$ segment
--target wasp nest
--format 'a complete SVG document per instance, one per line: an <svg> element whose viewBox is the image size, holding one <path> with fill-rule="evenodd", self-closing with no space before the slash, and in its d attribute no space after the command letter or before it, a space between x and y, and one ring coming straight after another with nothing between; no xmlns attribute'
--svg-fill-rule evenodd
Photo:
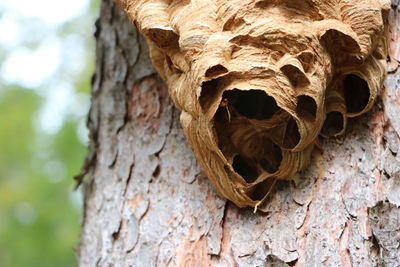
<svg viewBox="0 0 400 267"><path fill-rule="evenodd" d="M275 180L280 179L290 179L308 165L311 153L319 135L327 137L340 135L344 132L348 118L361 115L371 108L384 81L387 55L385 36L385 25L391 3L386 0L157 0L116 0L148 41L151 51L151 58L155 67L168 86L169 93L177 107L181 110L181 122L187 139L204 171L222 196L242 207L247 206L257 207L265 200Z"/></svg>

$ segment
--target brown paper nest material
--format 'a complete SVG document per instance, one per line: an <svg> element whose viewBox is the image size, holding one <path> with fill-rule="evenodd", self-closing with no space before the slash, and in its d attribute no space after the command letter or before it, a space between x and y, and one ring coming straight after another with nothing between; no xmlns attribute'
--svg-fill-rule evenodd
<svg viewBox="0 0 400 267"><path fill-rule="evenodd" d="M290 179L309 164L310 157L319 135L326 137L337 136L345 131L348 118L358 116L368 111L373 104L385 79L387 51L386 44L386 23L391 1L383 0L179 0L117 0L118 4L128 15L148 41L154 66L168 86L169 93L178 109L182 110L181 121L185 135L203 169L220 194L240 207L249 206L258 208L265 201L276 179Z"/></svg>

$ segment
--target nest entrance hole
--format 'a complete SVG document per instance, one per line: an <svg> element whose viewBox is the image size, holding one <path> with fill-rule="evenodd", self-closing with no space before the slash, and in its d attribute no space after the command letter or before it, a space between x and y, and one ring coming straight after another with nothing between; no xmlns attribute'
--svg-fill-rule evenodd
<svg viewBox="0 0 400 267"><path fill-rule="evenodd" d="M302 95L297 98L298 102L296 109L297 114L304 119L311 122L315 121L316 117L317 109L317 104L315 100L311 97L307 95Z"/></svg>
<svg viewBox="0 0 400 267"><path fill-rule="evenodd" d="M248 193L247 195L253 200L256 201L262 200L265 196L271 194L274 190L275 185L277 181L275 178L269 178L264 181L260 183L255 185Z"/></svg>
<svg viewBox="0 0 400 267"><path fill-rule="evenodd" d="M253 164L251 164L251 162L240 155L236 155L234 158L232 165L233 169L240 175L244 178L247 183L251 183L255 181L259 175L257 170Z"/></svg>
<svg viewBox="0 0 400 267"><path fill-rule="evenodd" d="M344 119L343 114L337 111L332 111L327 114L326 118L321 131L322 134L328 137L333 136L341 132L344 128Z"/></svg>
<svg viewBox="0 0 400 267"><path fill-rule="evenodd" d="M281 67L282 72L287 76L291 84L296 88L305 86L309 84L309 80L305 74L304 75L303 71L296 66L289 64Z"/></svg>
<svg viewBox="0 0 400 267"><path fill-rule="evenodd" d="M352 113L358 113L364 110L369 103L370 95L370 89L367 82L363 79L358 76L353 74L349 74L343 79L344 94L347 108L347 112Z"/></svg>
<svg viewBox="0 0 400 267"><path fill-rule="evenodd" d="M248 90L233 89L233 90L224 91L223 98L227 100L230 106L231 106L241 115L246 117L250 119L265 120L270 118L280 109L277 104L274 98L266 94L264 91L256 89Z"/></svg>
<svg viewBox="0 0 400 267"><path fill-rule="evenodd" d="M206 71L205 76L209 78L213 78L219 76L228 72L227 68L226 68L222 65L221 64L217 64L217 65L211 67Z"/></svg>
<svg viewBox="0 0 400 267"><path fill-rule="evenodd" d="M201 107L203 111L207 111L209 109L213 102L217 100L218 94L218 86L220 82L219 78L215 79L203 82L201 86L201 93L199 98L199 102Z"/></svg>
<svg viewBox="0 0 400 267"><path fill-rule="evenodd" d="M285 133L283 140L283 148L287 149L291 149L295 148L300 141L301 138L298 126L296 122L292 117L287 123Z"/></svg>
<svg viewBox="0 0 400 267"><path fill-rule="evenodd" d="M253 183L259 176L263 172L267 172L271 174L277 172L281 164L282 160L282 152L279 146L278 146L268 139L268 144L259 143L266 149L264 155L259 157L247 158L239 154L236 155L233 160L232 166L236 173L242 176L244 180L248 183Z"/></svg>
<svg viewBox="0 0 400 267"><path fill-rule="evenodd" d="M280 147L271 141L269 139L269 145L263 147L269 147L269 150L265 153L264 157L258 160L259 165L261 166L263 170L271 174L277 172L281 164L282 160L282 151Z"/></svg>

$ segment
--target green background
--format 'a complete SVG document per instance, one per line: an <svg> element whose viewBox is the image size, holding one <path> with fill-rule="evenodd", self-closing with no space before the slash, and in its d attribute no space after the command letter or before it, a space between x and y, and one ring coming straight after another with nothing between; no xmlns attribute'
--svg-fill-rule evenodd
<svg viewBox="0 0 400 267"><path fill-rule="evenodd" d="M52 23L44 21L39 17L22 15L5 4L0 4L0 24L12 16L20 31L20 38L12 44L3 44L0 48L0 69L4 73L7 67L7 61L15 51L26 51L33 53L48 40L52 40L60 45L59 63L50 76L32 85L17 79L8 79L4 75L0 76L0 266L76 266L75 250L79 242L82 197L80 192L74 190L73 176L80 172L86 152L87 141L86 116L90 103L90 80L94 70L94 22L98 14L98 1L92 1L80 13L62 22ZM13 27L0 27L0 35L14 34ZM63 91L69 92L62 98ZM52 97L60 93L61 97ZM33 74L38 70L32 69Z"/></svg>

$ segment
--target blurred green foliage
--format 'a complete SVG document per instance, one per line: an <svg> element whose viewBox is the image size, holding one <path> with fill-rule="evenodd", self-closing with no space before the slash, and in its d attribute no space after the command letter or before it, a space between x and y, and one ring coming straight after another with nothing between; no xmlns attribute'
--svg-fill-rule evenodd
<svg viewBox="0 0 400 267"><path fill-rule="evenodd" d="M17 82L11 83L0 79L0 245L0 267L14 266L76 266L76 259L74 248L78 247L81 207L80 192L73 192L74 182L72 177L80 172L86 152L86 145L82 133L82 128L86 115L90 90L90 77L94 70L94 42L93 38L94 20L98 12L98 1L92 1L86 11L78 16L54 28L54 35L63 43L72 36L74 40L78 40L83 43L83 58L79 58L81 67L76 68L68 63L71 54L63 53L60 65L51 77L36 87L27 89ZM69 101L60 119L61 125L54 131L46 131L41 128L40 118L45 106L54 101L49 97L51 90L58 90L52 86L60 82L70 85L72 89L71 97L79 102ZM22 47L34 49L40 44L40 37L35 41L27 35L14 49ZM0 65L12 51L0 47ZM82 103L85 108L85 112L74 112ZM8 10L0 10L0 17ZM21 23L25 23L27 19L21 19Z"/></svg>

